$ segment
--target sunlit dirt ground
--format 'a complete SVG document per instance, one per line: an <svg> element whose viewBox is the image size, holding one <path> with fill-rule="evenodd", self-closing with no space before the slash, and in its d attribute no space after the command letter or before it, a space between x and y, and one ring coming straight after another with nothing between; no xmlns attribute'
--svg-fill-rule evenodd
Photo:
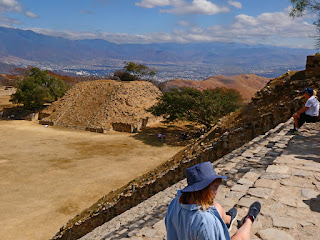
<svg viewBox="0 0 320 240"><path fill-rule="evenodd" d="M163 163L180 150L183 147L175 147L164 144L150 144L150 135L148 141L142 141L133 134L125 133L115 133L102 134L51 127L40 126L37 122L0 120L0 211L1 215L0 222L0 233L1 239L25 239L39 240L52 238L63 224L112 190L119 188L135 178ZM154 136L155 141L159 140Z"/></svg>

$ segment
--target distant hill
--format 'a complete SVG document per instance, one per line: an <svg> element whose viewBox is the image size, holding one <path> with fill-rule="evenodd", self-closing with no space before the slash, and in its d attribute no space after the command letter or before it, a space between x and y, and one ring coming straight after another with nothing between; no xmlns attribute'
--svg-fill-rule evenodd
<svg viewBox="0 0 320 240"><path fill-rule="evenodd" d="M1 55L0 58L0 74L9 74L13 73L13 71L15 67L14 65L11 65L4 63L1 62Z"/></svg>
<svg viewBox="0 0 320 240"><path fill-rule="evenodd" d="M77 65L91 69L110 66L111 62L116 63L120 66L124 60L131 61L139 61L149 64L183 64L192 67L195 63L199 64L209 64L213 67L227 66L238 67L240 72L242 67L253 70L263 67L277 67L281 66L287 68L304 66L306 55L314 54L314 50L306 49L297 49L259 45L250 45L235 43L205 43L183 44L170 43L158 44L117 44L98 39L90 40L71 40L59 37L48 36L30 31L10 28L0 27L0 61L5 58L7 62L15 64L21 63L33 65L50 66L56 66L65 67Z"/></svg>
<svg viewBox="0 0 320 240"><path fill-rule="evenodd" d="M16 76L10 75L10 76L2 74L0 74L0 86L13 86L16 79L18 79L18 77Z"/></svg>
<svg viewBox="0 0 320 240"><path fill-rule="evenodd" d="M196 88L200 90L208 89L212 89L217 87L221 87L232 88L238 90L246 101L249 101L254 94L259 90L265 86L270 79L268 78L258 76L254 74L247 74L243 75L237 75L229 77L227 76L220 76L222 75L210 77L202 81L198 81L178 79L171 80L165 83L163 89L167 91L172 88L183 87L192 87Z"/></svg>

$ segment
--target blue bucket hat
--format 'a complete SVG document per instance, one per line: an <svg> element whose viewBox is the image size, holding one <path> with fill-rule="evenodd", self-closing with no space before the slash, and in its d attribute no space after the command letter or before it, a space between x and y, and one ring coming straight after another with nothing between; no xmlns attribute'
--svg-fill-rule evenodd
<svg viewBox="0 0 320 240"><path fill-rule="evenodd" d="M221 179L227 179L227 177L225 176L220 176L216 174L212 165L211 162L203 162L189 168L186 170L186 174L188 186L181 190L182 193L186 192L190 192L199 191L205 188L212 182L216 179L220 178Z"/></svg>
<svg viewBox="0 0 320 240"><path fill-rule="evenodd" d="M309 87L306 88L306 89L301 92L304 93L306 92L309 96L313 96L313 89Z"/></svg>

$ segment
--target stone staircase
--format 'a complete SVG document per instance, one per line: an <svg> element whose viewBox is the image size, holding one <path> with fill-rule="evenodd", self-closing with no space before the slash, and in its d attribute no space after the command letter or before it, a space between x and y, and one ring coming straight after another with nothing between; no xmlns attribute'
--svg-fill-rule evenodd
<svg viewBox="0 0 320 240"><path fill-rule="evenodd" d="M298 135L292 135L288 133L293 124L291 119L279 125L265 134L261 135L213 163L217 173L227 175L228 179L220 188L216 200L227 210L237 204L240 219L245 216L251 203L258 200L262 203L262 210L259 219L254 223L252 231L252 239L261 239L265 240L278 239L284 240L289 239L317 239L320 234L319 224L320 220L320 152L316 151L320 138L320 124L307 124ZM184 179L111 220L81 238L82 240L123 239L166 239L166 233L164 219L168 205L176 195L178 189L183 188L187 183ZM310 156L310 150L305 147L312 145L314 152ZM292 137L296 140L290 142L291 148L287 146ZM231 236L237 230L234 226Z"/></svg>

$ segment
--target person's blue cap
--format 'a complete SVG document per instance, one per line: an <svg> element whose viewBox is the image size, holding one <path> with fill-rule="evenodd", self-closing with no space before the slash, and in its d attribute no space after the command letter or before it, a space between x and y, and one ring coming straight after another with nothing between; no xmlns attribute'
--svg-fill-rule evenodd
<svg viewBox="0 0 320 240"><path fill-rule="evenodd" d="M227 179L227 177L225 176L221 176L216 174L212 165L211 162L203 162L189 168L186 170L186 174L188 186L181 190L182 193L187 192L192 192L199 191L207 187L212 182L216 179L220 178L221 179Z"/></svg>
<svg viewBox="0 0 320 240"><path fill-rule="evenodd" d="M301 92L304 93L306 92L309 96L311 96L313 95L313 89L309 87L306 88L306 89Z"/></svg>

